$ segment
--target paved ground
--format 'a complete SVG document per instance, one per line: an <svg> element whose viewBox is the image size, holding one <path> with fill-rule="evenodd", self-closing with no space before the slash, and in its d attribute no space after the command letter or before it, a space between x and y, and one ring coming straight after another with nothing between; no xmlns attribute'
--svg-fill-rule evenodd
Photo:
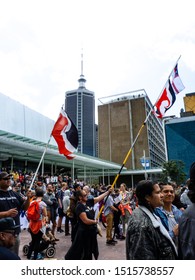
<svg viewBox="0 0 195 280"><path fill-rule="evenodd" d="M98 235L99 255L99 260L124 260L126 259L125 254L125 240L121 241L117 241L119 242L114 246L107 246L106 243L106 232L105 227L104 229L102 225L102 230L103 238ZM64 256L71 244L70 236L65 236L64 233L58 233L57 232L56 237L60 239L60 241L57 241L55 246L56 250L56 251L55 255L53 259L62 260L64 260ZM27 230L22 230L21 237L20 253L19 254L21 258L21 259L26 260L26 258L24 255L22 250L24 245L29 244L30 238L30 232L29 234Z"/></svg>

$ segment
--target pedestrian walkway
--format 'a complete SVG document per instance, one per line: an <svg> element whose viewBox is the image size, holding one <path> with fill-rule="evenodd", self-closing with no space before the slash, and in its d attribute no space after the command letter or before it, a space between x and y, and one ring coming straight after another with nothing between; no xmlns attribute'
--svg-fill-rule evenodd
<svg viewBox="0 0 195 280"><path fill-rule="evenodd" d="M114 246L110 246L106 245L106 229L102 227L102 235L104 236L100 237L98 234L99 255L99 260L124 260L126 259L125 248L125 240L120 241L119 239L118 243ZM64 256L65 254L68 250L71 244L71 240L70 236L65 236L65 234L63 233L56 233L56 237L60 239L55 246L56 250L56 253L53 259L58 260L64 260ZM21 237L20 247L20 251L19 254L22 260L27 260L22 251L24 245L28 245L30 240L31 240L30 235L30 233L26 230L22 230ZM47 258L43 259L47 260Z"/></svg>

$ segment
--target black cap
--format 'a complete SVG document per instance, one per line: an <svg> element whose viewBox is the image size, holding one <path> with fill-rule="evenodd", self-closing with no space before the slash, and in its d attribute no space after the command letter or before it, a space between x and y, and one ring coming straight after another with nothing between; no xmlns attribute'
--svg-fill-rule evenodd
<svg viewBox="0 0 195 280"><path fill-rule="evenodd" d="M20 225L16 225L14 219L10 217L6 217L8 218L1 218L0 221L0 232L3 232L9 230L14 230L20 227Z"/></svg>
<svg viewBox="0 0 195 280"><path fill-rule="evenodd" d="M11 175L6 172L1 172L0 175L0 180L6 178L10 178Z"/></svg>

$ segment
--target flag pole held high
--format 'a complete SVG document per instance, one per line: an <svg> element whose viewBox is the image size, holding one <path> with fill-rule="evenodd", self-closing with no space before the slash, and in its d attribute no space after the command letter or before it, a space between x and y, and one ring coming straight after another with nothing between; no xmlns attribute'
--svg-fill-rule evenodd
<svg viewBox="0 0 195 280"><path fill-rule="evenodd" d="M173 69L170 74L161 94L160 95L155 104L146 117L139 130L129 150L126 155L121 167L113 182L110 188L114 188L115 185L122 171L122 170L126 163L144 127L148 120L151 113L153 112L158 118L162 118L168 109L170 109L174 103L176 99L176 95L180 92L185 88L179 76L178 71L178 62L181 56L180 56L176 62L176 63ZM104 205L103 204L97 216L97 218L99 218L104 207ZM106 201L108 197L107 195L106 199Z"/></svg>
<svg viewBox="0 0 195 280"><path fill-rule="evenodd" d="M132 144L132 145L126 155L122 165L111 186L113 188L117 181L122 171L122 170L126 163L143 129L148 120L151 113L153 112L158 118L162 118L167 110L172 107L174 103L176 98L176 94L180 92L185 88L179 76L178 71L178 62L181 56L177 59L177 60L173 69L168 77L168 79L163 90L153 108L157 108L155 109L158 110L157 105L162 110L160 111L159 109L159 113L153 109L152 108L146 117L146 118L142 124ZM164 94L164 92L167 88L167 83L170 88L171 86L171 94L173 95ZM165 98L166 105L164 102L164 99L162 98ZM167 106L165 109L163 105Z"/></svg>
<svg viewBox="0 0 195 280"><path fill-rule="evenodd" d="M73 159L74 157L73 153L77 150L78 144L78 132L76 127L74 124L63 109L61 109L59 116L54 126L51 134L54 138L57 143L58 147L59 153L64 155L68 159Z"/></svg>

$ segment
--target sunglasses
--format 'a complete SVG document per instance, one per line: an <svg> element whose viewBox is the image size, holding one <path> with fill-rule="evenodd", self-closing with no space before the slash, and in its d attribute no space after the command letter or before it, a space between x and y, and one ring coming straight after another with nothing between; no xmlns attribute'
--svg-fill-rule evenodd
<svg viewBox="0 0 195 280"><path fill-rule="evenodd" d="M1 178L5 181L10 180L10 178Z"/></svg>

